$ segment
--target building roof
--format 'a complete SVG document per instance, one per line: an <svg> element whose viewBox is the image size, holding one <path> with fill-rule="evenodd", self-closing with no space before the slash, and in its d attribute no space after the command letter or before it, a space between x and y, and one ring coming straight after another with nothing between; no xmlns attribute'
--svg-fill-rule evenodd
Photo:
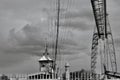
<svg viewBox="0 0 120 80"><path fill-rule="evenodd" d="M43 55L39 60L40 61L52 61L52 59L47 55L48 56Z"/></svg>
<svg viewBox="0 0 120 80"><path fill-rule="evenodd" d="M47 45L45 51L43 54L43 56L38 60L41 61L53 61L49 56L48 50L47 49Z"/></svg>

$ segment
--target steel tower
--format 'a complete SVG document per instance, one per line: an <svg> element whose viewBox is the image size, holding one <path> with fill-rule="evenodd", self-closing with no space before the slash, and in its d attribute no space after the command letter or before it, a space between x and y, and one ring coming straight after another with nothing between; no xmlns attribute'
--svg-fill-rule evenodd
<svg viewBox="0 0 120 80"><path fill-rule="evenodd" d="M95 20L96 25L96 29L94 29L98 32L94 32L93 37L92 45L91 60L91 70L94 74L95 73L96 65L97 61L96 61L98 53L101 57L101 71L104 75L105 73L104 67L109 71L117 72L115 71L117 71L117 67L116 60L115 51L113 39L111 30L110 25L108 19L108 17L106 9L106 0L91 0L92 7Z"/></svg>

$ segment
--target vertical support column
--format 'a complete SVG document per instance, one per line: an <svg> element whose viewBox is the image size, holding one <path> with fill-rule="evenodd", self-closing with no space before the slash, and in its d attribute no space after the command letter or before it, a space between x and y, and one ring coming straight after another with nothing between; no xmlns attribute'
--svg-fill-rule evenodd
<svg viewBox="0 0 120 80"><path fill-rule="evenodd" d="M84 80L82 79L83 75L82 72L81 75L81 79L79 80Z"/></svg>
<svg viewBox="0 0 120 80"><path fill-rule="evenodd" d="M73 75L73 71L72 74L72 80L74 80L73 77L74 79Z"/></svg>
<svg viewBox="0 0 120 80"><path fill-rule="evenodd" d="M70 76L69 67L70 67L69 63L66 63L65 66L65 80L70 80Z"/></svg>
<svg viewBox="0 0 120 80"><path fill-rule="evenodd" d="M75 76L75 80L76 80L76 72L74 72Z"/></svg>
<svg viewBox="0 0 120 80"><path fill-rule="evenodd" d="M86 73L87 79L88 80L89 80L89 73Z"/></svg>
<svg viewBox="0 0 120 80"><path fill-rule="evenodd" d="M86 72L84 72L84 80L86 80Z"/></svg>

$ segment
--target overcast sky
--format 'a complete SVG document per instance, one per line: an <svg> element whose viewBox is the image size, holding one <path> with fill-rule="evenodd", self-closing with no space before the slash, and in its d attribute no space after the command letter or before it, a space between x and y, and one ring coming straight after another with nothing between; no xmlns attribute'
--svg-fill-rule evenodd
<svg viewBox="0 0 120 80"><path fill-rule="evenodd" d="M49 49L50 54L52 54L53 50L52 48L55 41L55 29L56 7L56 0L0 0L0 73L29 73L38 72L39 68L37 67L39 67L37 59L39 59L44 50L46 42L48 43ZM62 54L60 59L66 62L69 62L71 66L71 71L80 70L83 68L88 70L89 68L90 70L90 57L91 47L92 41L93 29L95 26L90 0L61 0L61 5L62 5L61 9L60 18L60 25L59 46L59 54ZM120 66L120 64L119 60L120 54L119 56L120 48L120 26L119 28L120 22L120 7L120 1L118 0L107 0L107 8L110 22L112 29L115 45L117 57L118 70Z"/></svg>

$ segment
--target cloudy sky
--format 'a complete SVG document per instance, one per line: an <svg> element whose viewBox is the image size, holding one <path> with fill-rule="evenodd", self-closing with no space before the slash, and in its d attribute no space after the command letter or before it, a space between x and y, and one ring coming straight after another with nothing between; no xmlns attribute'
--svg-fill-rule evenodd
<svg viewBox="0 0 120 80"><path fill-rule="evenodd" d="M0 0L0 73L29 73L38 72L39 69L38 60L43 52L44 52L45 44L48 43L49 49L50 54L52 55L54 45L55 41L55 33L56 6L56 0ZM59 60L62 60L66 62L69 62L71 66L71 71L78 70L82 69L82 68L86 69L90 69L90 56L93 31L94 26L95 26L90 0L61 0L61 4L60 23L59 47L59 49L58 54L62 54L61 57L59 55ZM118 67L120 66L119 58L120 56L119 54L120 50L120 30L119 32L120 26L119 28L120 22L120 13L119 9L120 5L119 6L120 2L119 0L108 0L107 3L107 7L109 15L110 22L112 29L115 45L116 50Z"/></svg>

